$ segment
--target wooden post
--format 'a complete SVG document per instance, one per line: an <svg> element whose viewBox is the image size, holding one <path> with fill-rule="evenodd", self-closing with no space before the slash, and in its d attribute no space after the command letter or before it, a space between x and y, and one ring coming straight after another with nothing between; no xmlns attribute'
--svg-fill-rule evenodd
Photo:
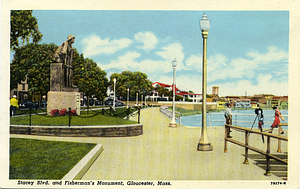
<svg viewBox="0 0 300 189"><path fill-rule="evenodd" d="M225 131L224 144L224 153L228 152L227 151L227 140L226 140L228 135L228 131L226 123L225 125L224 129L225 127Z"/></svg>
<svg viewBox="0 0 300 189"><path fill-rule="evenodd" d="M270 155L269 157L270 153L270 136L268 136L267 139L267 145L266 160L267 160L266 163L266 173L263 175L267 176L270 176L271 175L270 170Z"/></svg>
<svg viewBox="0 0 300 189"><path fill-rule="evenodd" d="M245 134L245 159L243 163L245 164L249 164L248 159L248 148L247 145L248 147L249 136L248 132L250 131L246 131Z"/></svg>
<svg viewBox="0 0 300 189"><path fill-rule="evenodd" d="M278 139L278 148L277 152L281 153L282 152L281 149L281 141L282 140ZM282 129L281 125L279 125L278 130L278 136L282 135L281 134Z"/></svg>

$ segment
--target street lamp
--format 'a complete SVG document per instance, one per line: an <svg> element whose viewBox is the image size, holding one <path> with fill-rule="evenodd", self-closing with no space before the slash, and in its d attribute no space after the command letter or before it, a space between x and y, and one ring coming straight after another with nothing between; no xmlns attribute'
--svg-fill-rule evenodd
<svg viewBox="0 0 300 189"><path fill-rule="evenodd" d="M113 107L114 111L115 109L115 101L116 95L115 97L116 91L116 78L113 79L114 83L114 94Z"/></svg>
<svg viewBox="0 0 300 189"><path fill-rule="evenodd" d="M138 93L136 93L136 105L138 105Z"/></svg>
<svg viewBox="0 0 300 189"><path fill-rule="evenodd" d="M177 126L175 119L175 89L176 91L175 84L175 69L176 71L177 62L175 58L174 59L172 62L173 72L173 88L172 86L173 90L173 111L172 120L170 124L169 123L169 127L171 127L176 128Z"/></svg>
<svg viewBox="0 0 300 189"><path fill-rule="evenodd" d="M128 91L127 98L127 109L129 106L129 88L126 90Z"/></svg>
<svg viewBox="0 0 300 189"><path fill-rule="evenodd" d="M197 149L199 151L212 151L212 148L211 143L208 142L207 132L206 113L206 107L207 99L206 101L207 87L207 41L208 33L210 26L210 22L207 18L205 12L201 20L200 21L200 28L202 32L203 44L203 63L202 92L202 130L201 137L198 144Z"/></svg>
<svg viewBox="0 0 300 189"><path fill-rule="evenodd" d="M141 107L143 103L143 95L141 95Z"/></svg>

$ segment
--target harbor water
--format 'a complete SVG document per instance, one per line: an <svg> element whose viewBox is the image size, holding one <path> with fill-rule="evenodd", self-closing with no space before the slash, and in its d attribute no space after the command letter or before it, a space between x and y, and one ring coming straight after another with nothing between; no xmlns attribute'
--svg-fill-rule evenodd
<svg viewBox="0 0 300 189"><path fill-rule="evenodd" d="M232 124L238 126L250 128L252 127L254 128L258 128L258 118L256 114L254 109L248 110L235 110L231 109L232 115L232 120L233 118ZM207 113L207 127L225 126L225 120L224 113L225 111L221 112L217 112ZM201 127L202 125L202 114L197 114L199 115L186 116L182 116L181 119L181 125L192 127ZM269 129L273 122L275 117L275 111L273 110L263 110L263 118L262 118L264 123L263 128L265 129ZM285 121L280 120L282 124L283 123L288 123L288 110L280 110L283 117L284 117ZM283 129L287 129L287 126L282 126Z"/></svg>

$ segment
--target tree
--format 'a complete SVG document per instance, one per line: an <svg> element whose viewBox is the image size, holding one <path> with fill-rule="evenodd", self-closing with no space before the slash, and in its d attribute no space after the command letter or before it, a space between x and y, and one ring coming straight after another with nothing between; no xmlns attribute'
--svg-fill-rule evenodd
<svg viewBox="0 0 300 189"><path fill-rule="evenodd" d="M130 98L132 99L136 98L136 93L139 93L139 95L150 95L152 88L153 90L152 83L148 78L148 76L144 73L138 71L134 72L128 71L123 71L121 74L117 73L115 73L110 76L110 80L109 85L113 87L113 78L116 78L116 93L124 98L126 98L128 93L127 89L129 88L130 92Z"/></svg>
<svg viewBox="0 0 300 189"><path fill-rule="evenodd" d="M73 66L74 78L73 76L74 83L80 90L80 92L84 92L87 96L91 96L94 95L100 100L104 100L106 95L108 83L108 79L106 77L106 72L97 66L97 65L92 59L84 58L83 54L79 55L77 51L74 53L74 57Z"/></svg>
<svg viewBox="0 0 300 189"><path fill-rule="evenodd" d="M170 96L170 98L173 94L174 93L169 93L171 92L167 89L161 86L160 86L156 88L156 90L158 93L158 95L162 97L163 96Z"/></svg>
<svg viewBox="0 0 300 189"><path fill-rule="evenodd" d="M17 87L17 83L19 83L27 77L27 80L29 89L29 95L34 94L41 94L41 95L45 94L49 91L50 87L50 63L52 62L51 58L53 54L57 47L55 44L35 44L31 43L16 49L15 50L14 58L10 66L10 85L11 89Z"/></svg>
<svg viewBox="0 0 300 189"><path fill-rule="evenodd" d="M10 46L11 50L16 50L20 45L19 39L20 41L21 39L23 46L27 41L27 45L29 43L31 38L32 42L36 44L42 40L42 36L43 36L38 29L38 24L37 19L33 16L32 15L32 10L12 10L11 13L11 21L10 42Z"/></svg>

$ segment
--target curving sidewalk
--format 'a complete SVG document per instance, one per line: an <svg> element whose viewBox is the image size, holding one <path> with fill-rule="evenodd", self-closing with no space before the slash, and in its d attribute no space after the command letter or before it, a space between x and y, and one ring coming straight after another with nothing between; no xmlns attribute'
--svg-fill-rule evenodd
<svg viewBox="0 0 300 189"><path fill-rule="evenodd" d="M144 126L144 134L138 137L122 138L111 138L99 139L99 141L104 147L104 151L87 172L82 179L85 180L128 180L132 179L137 180L230 180L282 180L274 175L268 177L263 175L266 171L255 165L253 161L249 158L249 165L244 165L244 148L231 144L228 145L228 152L224 154L224 127L217 128L217 127L208 128L208 137L213 146L213 152L203 152L197 151L197 147L200 136L200 128L189 128L182 126L175 128L169 128L170 119L159 112L159 108L148 108L141 111L141 122ZM239 138L243 141L244 134L237 133L232 135ZM258 144L262 143L259 135L256 141ZM283 146L283 153L287 148ZM273 146L275 151L276 145Z"/></svg>

